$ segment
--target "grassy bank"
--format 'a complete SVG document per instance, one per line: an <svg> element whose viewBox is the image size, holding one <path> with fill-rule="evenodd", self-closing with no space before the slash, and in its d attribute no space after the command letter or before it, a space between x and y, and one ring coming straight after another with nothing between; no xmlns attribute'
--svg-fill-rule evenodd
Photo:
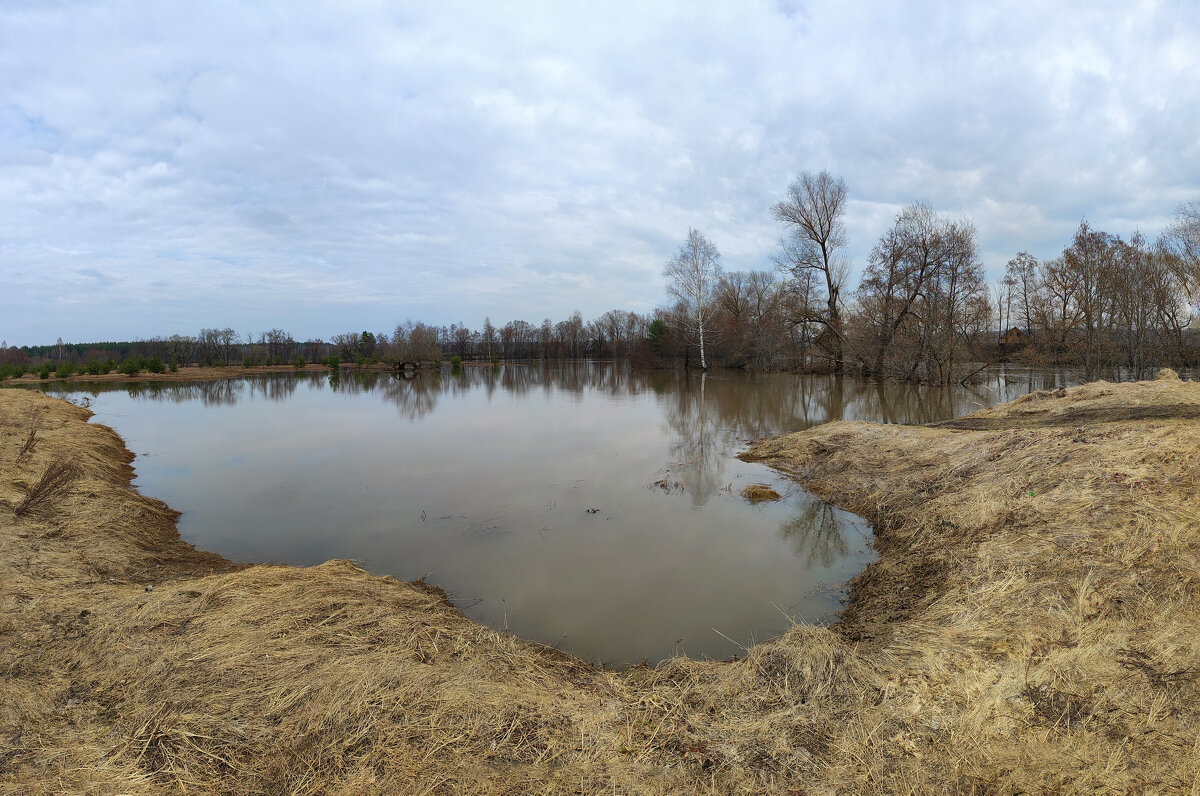
<svg viewBox="0 0 1200 796"><path fill-rule="evenodd" d="M43 380L36 372L27 373L22 376L0 381L0 387L35 387L40 384L59 383L121 383L217 381L240 378L251 375L329 373L332 368L320 363L307 363L303 369L297 369L294 365L218 366L187 365L174 371L166 370L160 373L142 371L132 376L115 371L105 374L74 373L65 377L58 377L53 374ZM346 363L339 367L339 372L346 373L365 372L394 373L394 366L386 363L373 363L365 365ZM459 367L488 368L497 367L492 362L462 362ZM524 367L525 363L503 362L504 367ZM440 368L439 364L423 363L421 369Z"/></svg>
<svg viewBox="0 0 1200 796"><path fill-rule="evenodd" d="M1200 639L1198 635L1200 386L1168 379L1129 385L1098 384L1034 396L936 428L835 423L761 443L746 454L787 471L820 496L875 522L880 560L857 579L843 622L829 629L799 626L732 663L674 659L659 667L611 673L463 618L435 588L370 576L346 561L314 567L237 566L180 542L171 509L130 489L131 457L112 430L86 422L89 412L31 391L0 390L0 785L3 793L327 792L736 793L957 793L1200 791ZM21 507L60 458L79 469L37 505Z"/></svg>
<svg viewBox="0 0 1200 796"><path fill-rule="evenodd" d="M20 377L0 382L0 386L20 386L27 387L50 383L88 383L95 382L112 383L173 382L215 381L240 378L249 375L274 374L289 374L311 372L330 372L326 364L310 363L303 369L297 369L292 365L252 366L199 366L193 365L181 367L175 371L165 370L160 373L143 371L131 376L116 371L106 374L74 373L70 376L59 378L52 373L47 379L41 379L36 372L27 373Z"/></svg>

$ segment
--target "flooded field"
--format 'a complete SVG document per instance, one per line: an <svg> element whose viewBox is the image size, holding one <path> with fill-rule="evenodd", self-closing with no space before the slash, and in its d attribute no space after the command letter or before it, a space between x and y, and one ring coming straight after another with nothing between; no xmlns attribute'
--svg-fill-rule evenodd
<svg viewBox="0 0 1200 796"><path fill-rule="evenodd" d="M791 620L828 621L838 612L846 583L870 560L870 529L862 520L822 503L763 465L742 463L734 457L754 439L841 419L913 424L943 420L1061 382L1061 377L1024 370L994 373L976 387L939 390L827 377L662 371L642 373L607 364L570 363L471 368L399 378L384 374L296 374L201 383L59 386L49 391L90 404L98 422L114 426L135 453L138 488L183 512L179 531L195 545L237 560L309 565L340 557L356 559L373 572L437 584L472 618L592 660L615 664L657 661L677 653L726 658L785 629ZM750 503L739 492L757 482L783 494L778 502Z"/></svg>

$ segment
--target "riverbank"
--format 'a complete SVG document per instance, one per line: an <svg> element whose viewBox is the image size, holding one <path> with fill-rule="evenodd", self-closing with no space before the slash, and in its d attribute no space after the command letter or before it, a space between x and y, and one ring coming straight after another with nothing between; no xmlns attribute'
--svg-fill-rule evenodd
<svg viewBox="0 0 1200 796"><path fill-rule="evenodd" d="M1032 396L941 428L834 423L759 444L747 453L790 473L820 497L874 521L880 560L857 579L843 621L831 629L799 626L732 663L674 659L657 668L610 672L466 620L433 588L370 576L346 561L314 567L238 566L180 542L171 509L130 489L132 457L112 430L86 422L88 411L30 391L0 390L0 699L0 792L436 792L824 793L1190 790L1200 777L1197 611L1200 434L1198 385L1169 380L1128 385L1098 384ZM13 510L60 455L81 468L65 490L18 516ZM17 461L31 428L38 429L31 450Z"/></svg>
<svg viewBox="0 0 1200 796"><path fill-rule="evenodd" d="M132 376L119 373L97 374L76 373L62 378L52 375L46 379L41 379L34 371L19 377L0 381L0 387L35 387L40 384L61 383L88 383L205 382L240 378L252 375L331 373L331 368L321 363L309 363L303 368L297 368L293 365L227 366L204 366L192 365L181 367L175 371L165 370L160 374L144 371ZM345 364L339 367L339 373L371 372L376 373L392 373L396 369L391 365L384 363L374 363L367 365ZM490 368L502 365L506 367L524 367L525 363L505 362L497 364L479 361L461 362L458 367ZM441 367L426 362L418 370Z"/></svg>

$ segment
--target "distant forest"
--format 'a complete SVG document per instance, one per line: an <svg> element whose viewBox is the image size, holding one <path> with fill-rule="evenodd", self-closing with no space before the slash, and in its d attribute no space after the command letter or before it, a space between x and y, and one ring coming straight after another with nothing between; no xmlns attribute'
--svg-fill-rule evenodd
<svg viewBox="0 0 1200 796"><path fill-rule="evenodd" d="M1136 379L1161 366L1193 368L1200 364L1200 201L1180 205L1174 223L1153 243L1136 232L1127 239L1082 224L1059 256L1043 261L1021 251L1009 261L1002 279L986 283L971 221L943 217L923 202L906 207L872 249L858 285L850 290L844 223L846 189L842 180L823 172L802 174L772 211L784 230L774 270L723 271L717 247L695 229L663 272L674 303L644 315L615 309L586 322L578 311L565 320L485 322L481 328L407 321L388 331L355 331L300 342L283 329L243 335L230 328L139 341L76 343L0 348L0 379L36 370L41 376L173 369L190 365L389 365L542 359L629 359L638 366L724 367L766 371L839 372L932 383L951 383L992 362L1004 360L1073 367L1089 380L1118 370Z"/></svg>

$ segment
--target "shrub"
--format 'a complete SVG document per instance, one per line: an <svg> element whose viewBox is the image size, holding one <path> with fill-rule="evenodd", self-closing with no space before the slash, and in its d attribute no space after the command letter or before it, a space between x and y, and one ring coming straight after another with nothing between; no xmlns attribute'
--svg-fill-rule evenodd
<svg viewBox="0 0 1200 796"><path fill-rule="evenodd" d="M304 369L307 363L305 357L301 355L296 357L293 363L295 369L299 370Z"/></svg>
<svg viewBox="0 0 1200 796"><path fill-rule="evenodd" d="M458 369L462 364L462 357L458 355L453 355L450 359L451 366Z"/></svg>
<svg viewBox="0 0 1200 796"><path fill-rule="evenodd" d="M142 369L142 364L140 359L136 357L132 357L122 362L118 369L120 373L132 377L138 375Z"/></svg>
<svg viewBox="0 0 1200 796"><path fill-rule="evenodd" d="M43 362L38 371L38 377L44 380L48 379L52 372L54 372L54 368L53 363L46 361L48 362Z"/></svg>
<svg viewBox="0 0 1200 796"><path fill-rule="evenodd" d="M169 365L169 370L173 373L177 372L178 368L178 360L172 359Z"/></svg>
<svg viewBox="0 0 1200 796"><path fill-rule="evenodd" d="M16 457L16 461L19 463L31 453L36 444L39 425L41 415L40 411L35 411L30 417L29 428L27 432L26 437Z"/></svg>
<svg viewBox="0 0 1200 796"><path fill-rule="evenodd" d="M322 363L331 369L335 370L340 367L340 360L337 354L333 354L322 360Z"/></svg>
<svg viewBox="0 0 1200 796"><path fill-rule="evenodd" d="M492 357L491 362L493 366L498 366L500 359L499 361L499 356L494 354Z"/></svg>
<svg viewBox="0 0 1200 796"><path fill-rule="evenodd" d="M166 367L162 360L157 356L154 356L144 361L143 365L146 370L152 373L159 374L163 373L166 369Z"/></svg>
<svg viewBox="0 0 1200 796"><path fill-rule="evenodd" d="M36 484L27 489L27 494L13 509L15 515L21 516L35 509L46 505L68 492L81 473L79 466L64 457L58 457L48 465Z"/></svg>

